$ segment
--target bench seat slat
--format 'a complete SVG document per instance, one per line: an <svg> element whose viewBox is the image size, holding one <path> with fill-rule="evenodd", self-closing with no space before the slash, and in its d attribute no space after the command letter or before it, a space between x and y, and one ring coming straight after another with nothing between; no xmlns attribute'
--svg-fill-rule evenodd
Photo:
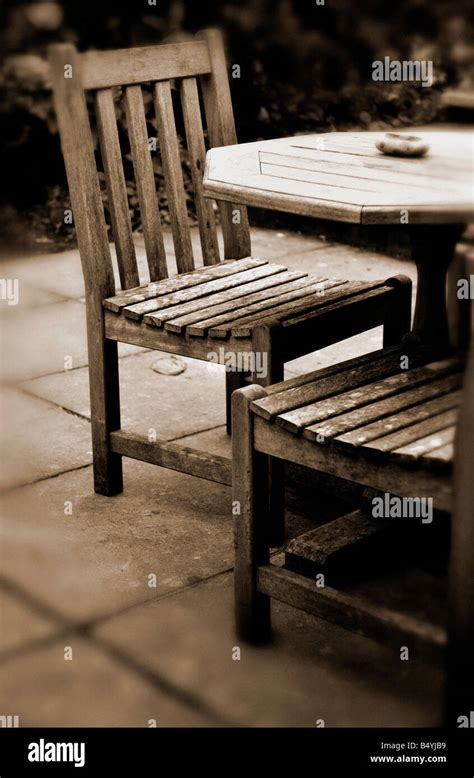
<svg viewBox="0 0 474 778"><path fill-rule="evenodd" d="M293 432L298 432L317 423L321 423L331 418L367 405L409 389L427 383L443 376L454 372L459 366L457 360L448 359L415 368L409 371L383 377L376 376L372 383L362 382L355 388L326 399L278 416L277 423Z"/></svg>
<svg viewBox="0 0 474 778"><path fill-rule="evenodd" d="M343 433L362 425L367 422L374 421L405 409L422 404L427 400L458 388L462 382L459 373L447 376L438 381L427 381L421 373L416 383L420 384L405 391L398 391L389 385L381 391L385 398L375 402L370 402L370 395L367 394L366 403L362 397L362 403L356 398L354 402L356 408L348 412L339 414L337 410L329 420L307 427L304 432L307 437L314 438L319 436L332 439ZM361 394L365 395L365 387L361 387Z"/></svg>
<svg viewBox="0 0 474 778"><path fill-rule="evenodd" d="M357 446L361 445L372 446L381 450L389 450L392 440L402 440L405 433L409 435L409 429L415 425L444 412L458 407L460 399L460 391L451 391L449 393L425 402L423 404L406 409L397 414L389 416L355 429L334 438L338 446Z"/></svg>
<svg viewBox="0 0 474 778"><path fill-rule="evenodd" d="M254 300L268 300L288 290L301 288L306 282L306 273L286 271L246 284L242 287L236 287L210 295L197 301L191 301L159 313L155 318L166 322L166 328L177 332L183 331L186 327L187 334L191 334L192 327L187 325L195 325L199 334L205 334L207 316L212 323L221 316L223 321L230 316L235 315L236 301L239 300L239 308Z"/></svg>
<svg viewBox="0 0 474 778"><path fill-rule="evenodd" d="M209 281L193 287L162 297L156 301L150 301L150 307L154 305L152 311L145 316L144 321L148 324L155 325L154 311L159 311L169 307L201 298L205 297L217 291L223 291L230 288L243 286L253 281L280 273L285 272L286 268L284 266L267 264L263 266L253 269L246 270L241 273L234 274L227 277ZM141 307L138 317L136 309L133 305L132 307L124 309L125 316L129 318L141 318L142 312ZM143 302L142 306L148 305ZM156 321L159 322L159 316Z"/></svg>
<svg viewBox="0 0 474 778"><path fill-rule="evenodd" d="M195 270L166 279L139 287L122 291L115 295L104 300L103 305L107 309L117 313L127 306L131 306L149 300L153 300L157 297L194 286L215 278L220 278L240 272L245 269L253 268L268 264L265 259L226 260L215 266L209 267L202 267Z"/></svg>

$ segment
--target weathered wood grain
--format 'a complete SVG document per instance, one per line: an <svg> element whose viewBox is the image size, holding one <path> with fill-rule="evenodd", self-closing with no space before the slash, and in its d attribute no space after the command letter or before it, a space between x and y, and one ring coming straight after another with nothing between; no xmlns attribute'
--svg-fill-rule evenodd
<svg viewBox="0 0 474 778"><path fill-rule="evenodd" d="M374 145L380 133L365 132L355 133L339 132L280 139L214 149L208 153L204 189L209 196L230 200L237 197L245 204L289 211L321 218L352 222L406 224L443 224L464 223L473 220L472 174L473 170L473 133L462 132L421 133L430 143L430 153L422 159L406 159L383 156ZM402 222L402 213L407 213L409 222Z"/></svg>
<svg viewBox="0 0 474 778"><path fill-rule="evenodd" d="M390 645L398 652L401 645L411 646L423 656L437 662L441 662L446 646L446 630L402 612L379 605L361 597L327 586L318 589L314 582L300 575L274 565L261 565L257 571L257 591L263 594L281 601L350 630Z"/></svg>
<svg viewBox="0 0 474 778"><path fill-rule="evenodd" d="M172 44L106 51L91 51L81 55L81 80L84 89L99 89L176 78L195 76L210 72L211 67L208 49L205 43L197 41L192 43Z"/></svg>
<svg viewBox="0 0 474 778"><path fill-rule="evenodd" d="M166 190L178 272L182 273L194 269L194 260L191 242L182 169L170 85L169 81L161 81L154 84L153 91L155 110L158 126L158 133Z"/></svg>
<svg viewBox="0 0 474 778"><path fill-rule="evenodd" d="M245 270L241 273L236 274L203 283L197 286L162 297L155 305L154 310L160 310L168 308L175 305L205 297L212 293L240 286L250 282L287 271L284 266L267 264L253 269ZM159 316L149 312L145 318L146 323L157 326L160 324ZM137 312L127 307L124 311L126 317L134 318L133 314ZM147 305L144 302L141 306Z"/></svg>
<svg viewBox="0 0 474 778"><path fill-rule="evenodd" d="M100 146L106 180L108 197L108 203L111 216L113 234L122 289L127 289L139 286L139 278L134 245L132 235L132 231L120 145L118 133L112 89L97 90L95 97L95 103L100 142Z"/></svg>
<svg viewBox="0 0 474 778"><path fill-rule="evenodd" d="M364 382L355 388L339 392L333 396L279 415L276 422L286 429L296 432L340 415L345 412L352 411L392 396L400 397L404 393L419 386L431 383L447 375L455 373L459 368L459 364L453 360L446 360L417 368L402 373L398 372L384 377L377 376L371 383Z"/></svg>
<svg viewBox="0 0 474 778"><path fill-rule="evenodd" d="M150 281L156 281L168 276L166 257L161 227L161 223L153 168L149 149L147 128L141 86L126 86L124 95L128 132L133 162L137 192L150 276Z"/></svg>
<svg viewBox="0 0 474 778"><path fill-rule="evenodd" d="M360 406L356 404L356 409L338 414L336 409L334 416L327 421L309 426L304 430L308 438L317 438L318 435L328 439L332 439L346 432L370 422L387 416L391 414L399 413L408 408L420 405L427 401L444 393L449 393L460 386L461 376L456 373L434 381L428 382L420 381L421 385L407 389L400 387L400 391L396 390L387 397L381 388L381 394L385 398L377 401L371 401L371 391L368 389L366 402ZM365 391L367 387L361 386L361 392Z"/></svg>
<svg viewBox="0 0 474 778"><path fill-rule="evenodd" d="M198 90L195 78L186 78L181 81L180 90L190 164L194 190L196 212L198 220L203 261L206 266L219 262L219 250L213 205L211 201L205 198L203 192L203 177L206 154Z"/></svg>
<svg viewBox="0 0 474 778"><path fill-rule="evenodd" d="M211 66L211 73L201 77L208 135L212 147L226 146L237 143L225 54L221 34L216 30L206 30L197 35L205 41L208 47ZM219 201L224 244L225 258L232 258L239 259L250 255L251 251L249 224L247 210L239 197L234 203Z"/></svg>
<svg viewBox="0 0 474 778"><path fill-rule="evenodd" d="M225 260L214 267L200 268L190 272L132 289L123 291L103 301L104 307L118 313L124 308L174 292L200 284L211 279L224 277L243 270L267 264L267 260L259 259L246 259L237 261Z"/></svg>

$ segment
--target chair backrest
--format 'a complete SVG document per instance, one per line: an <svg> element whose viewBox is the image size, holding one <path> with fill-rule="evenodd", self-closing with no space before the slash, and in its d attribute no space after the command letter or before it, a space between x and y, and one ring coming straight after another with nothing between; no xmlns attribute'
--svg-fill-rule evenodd
<svg viewBox="0 0 474 778"><path fill-rule="evenodd" d="M98 134L112 227L122 289L139 286L139 280L115 108L116 92L123 101L150 278L152 282L167 277L168 272L141 84L151 86L178 273L194 270L194 260L189 227L180 151L173 105L171 80L179 87L204 265L220 262L213 206L202 194L202 182L206 153L199 87L201 87L209 145L219 146L237 143L222 36L215 30L206 30L191 42L112 51L94 51L80 55L72 44L55 44L49 48L49 57L55 104L74 217L87 291L94 296L109 296L116 291L90 120L85 93L93 92ZM250 241L246 208L239 206L239 218L233 218L233 205L219 202L226 258L241 258L250 255Z"/></svg>

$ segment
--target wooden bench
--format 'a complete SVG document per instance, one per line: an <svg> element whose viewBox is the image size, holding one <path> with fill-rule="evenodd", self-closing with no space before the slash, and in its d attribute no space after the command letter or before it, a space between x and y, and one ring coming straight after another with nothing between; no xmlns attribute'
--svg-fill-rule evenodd
<svg viewBox="0 0 474 778"><path fill-rule="evenodd" d="M221 262L213 203L204 198L202 184L206 153L204 123L211 147L235 144L236 136L222 39L216 31L205 31L196 41L123 50L78 53L72 43L51 46L50 61L55 104L85 282L95 491L110 496L122 491L122 456L128 456L227 484L232 481L229 460L166 442L152 442L121 428L117 347L118 341L205 360L225 343L225 350L241 354L263 351L268 358L266 376L254 375L254 380L267 384L283 379L283 362L379 325L385 325L385 340L388 344L408 330L410 321L410 283L399 279L365 284L312 277L250 256L250 235L246 208L231 202L219 203L225 254ZM151 90L178 274L170 277L164 243L142 89L144 83ZM123 153L116 117L116 108L124 109L131 157L133 164L149 273L145 281L139 277L122 161ZM285 327L285 338L277 345L255 341L254 327L267 316L285 321L290 313L314 312L311 340L304 340L301 326ZM176 117L177 111L183 124L193 184L203 264L196 263L189 226ZM121 287L116 287L99 180L101 157ZM95 155L86 95L92 95L100 147ZM233 389L242 385L246 370L227 372L227 404Z"/></svg>
<svg viewBox="0 0 474 778"><path fill-rule="evenodd" d="M463 357L450 355L436 358L407 344L367 355L269 387L250 386L233 394L234 464L233 501L241 510L235 518L235 595L237 628L242 638L258 643L270 639L270 600L274 598L395 647L407 646L418 659L448 661L447 717L455 727L458 716L469 715L474 698L474 378L473 348L466 370ZM371 488L372 500L361 510L289 541L284 564L270 560L269 531L273 517L269 511L266 475L269 459L274 457ZM439 552L433 533L439 532L445 514L452 514L449 599L439 575L431 576L417 563L431 550ZM411 538L419 537L414 553L408 553ZM453 464L456 450L456 481L453 487ZM448 545L445 536L440 549Z"/></svg>

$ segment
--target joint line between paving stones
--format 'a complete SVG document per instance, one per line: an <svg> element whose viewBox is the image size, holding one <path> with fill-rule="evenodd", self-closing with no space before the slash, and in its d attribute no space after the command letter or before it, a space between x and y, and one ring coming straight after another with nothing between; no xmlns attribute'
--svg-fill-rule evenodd
<svg viewBox="0 0 474 778"><path fill-rule="evenodd" d="M197 695L182 688L173 683L160 674L143 665L132 657L129 653L120 649L106 640L98 638L95 635L92 643L107 652L117 661L121 662L124 666L138 674L155 687L172 698L192 709L192 710L205 716L212 721L218 720L227 726L236 727L242 727L241 723L228 718L217 711L216 711Z"/></svg>
<svg viewBox="0 0 474 778"><path fill-rule="evenodd" d="M227 726L241 726L240 723L227 718L209 706L197 696L175 685L159 674L147 668L128 654L100 638L91 630L101 622L112 618L131 608L146 604L150 599L100 618L82 624L76 625L67 623L64 618L3 576L0 576L0 582L5 589L16 596L38 611L49 620L58 622L58 629L50 635L28 642L20 647L12 648L0 653L0 663L4 664L13 659L26 656L31 653L55 644L63 637L71 635L80 637L92 645L104 651L130 670L143 678L164 693L184 705L214 721L219 721ZM196 586L199 581L186 587L182 587L179 591Z"/></svg>
<svg viewBox="0 0 474 778"><path fill-rule="evenodd" d="M87 463L85 464L76 466L66 470L39 478L32 481L26 482L0 490L0 495L6 495L14 492L20 489L29 487L42 482L57 478L63 475L92 467L92 463Z"/></svg>

